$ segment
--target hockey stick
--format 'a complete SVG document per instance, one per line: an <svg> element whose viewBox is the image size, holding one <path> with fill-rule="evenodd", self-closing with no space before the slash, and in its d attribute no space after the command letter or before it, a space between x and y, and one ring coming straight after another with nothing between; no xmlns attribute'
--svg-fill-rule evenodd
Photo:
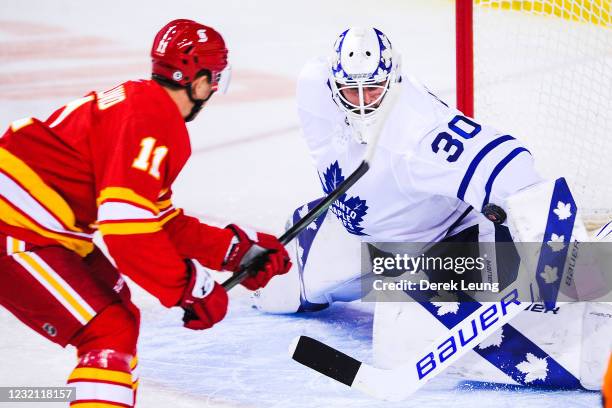
<svg viewBox="0 0 612 408"><path fill-rule="evenodd" d="M483 304L469 316L432 343L408 363L394 369L382 369L374 367L347 355L315 339L305 336L298 336L291 344L289 351L294 360L352 388L359 390L375 398L392 401L399 401L408 397L486 338L512 319L525 308L525 303L519 302L517 289L512 289L500 302Z"/></svg>
<svg viewBox="0 0 612 408"><path fill-rule="evenodd" d="M360 179L369 169L375 153L379 138L387 118L395 103L401 90L400 83L395 86L390 88L380 107L378 120L374 123L369 131L370 135L366 152L362 161L355 171L352 173L325 198L321 201L308 213L284 233L278 240L285 246L292 240L326 210L335 201ZM260 262L262 257L266 255L267 251L263 251L252 259L246 267L232 276L223 283L223 287L227 290L229 290L241 282L249 276L257 272L257 266Z"/></svg>

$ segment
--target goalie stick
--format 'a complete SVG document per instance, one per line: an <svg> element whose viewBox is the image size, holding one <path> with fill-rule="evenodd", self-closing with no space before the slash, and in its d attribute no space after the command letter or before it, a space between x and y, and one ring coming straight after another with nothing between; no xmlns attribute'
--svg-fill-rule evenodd
<svg viewBox="0 0 612 408"><path fill-rule="evenodd" d="M306 336L300 336L293 341L289 349L291 357L296 361L333 379L376 398L393 401L403 400L413 393L511 320L526 307L528 303L520 302L517 282L505 290L506 295L497 302L480 304L476 302L477 308L466 317L432 343L408 363L394 369L382 369L371 366L345 354L319 341ZM546 268L556 268L563 271L576 216L576 205L564 179L558 179L555 184L547 224L535 274L529 286L533 298L534 289L549 307L554 306L558 291L558 281L542 282ZM556 254L548 244L553 231L563 234L564 248ZM568 203L571 210L569 216L561 215L555 209L556 203Z"/></svg>
<svg viewBox="0 0 612 408"><path fill-rule="evenodd" d="M333 379L376 398L391 401L400 401L408 397L486 338L512 319L525 308L526 304L518 301L518 293L515 288L498 303L483 304L465 319L436 340L408 363L393 369L383 369L374 367L345 354L315 339L305 336L298 336L292 343L288 351L294 360ZM483 330L483 318L489 325Z"/></svg>
<svg viewBox="0 0 612 408"><path fill-rule="evenodd" d="M401 87L399 83L395 86L390 88L385 98L381 104L378 119L369 130L370 135L366 152L362 161L355 171L348 176L343 182L326 197L322 200L307 214L281 235L279 241L284 245L288 244L293 239L319 216L335 201L360 179L369 169L374 156L377 144L387 118L401 92ZM250 275L257 272L254 267L261 256L265 256L266 251L262 250L246 267L228 279L223 283L223 287L227 290L229 290L244 280Z"/></svg>

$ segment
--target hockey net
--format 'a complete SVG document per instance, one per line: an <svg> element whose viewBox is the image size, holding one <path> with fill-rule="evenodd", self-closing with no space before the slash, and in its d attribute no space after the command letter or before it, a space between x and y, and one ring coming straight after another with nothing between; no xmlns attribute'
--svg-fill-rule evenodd
<svg viewBox="0 0 612 408"><path fill-rule="evenodd" d="M536 165L543 176L550 178L567 177L586 224L592 228L612 219L612 25L610 0L457 0L457 66L458 106L464 112L524 141L536 160ZM473 28L473 45L469 42ZM470 59L473 51L473 68Z"/></svg>

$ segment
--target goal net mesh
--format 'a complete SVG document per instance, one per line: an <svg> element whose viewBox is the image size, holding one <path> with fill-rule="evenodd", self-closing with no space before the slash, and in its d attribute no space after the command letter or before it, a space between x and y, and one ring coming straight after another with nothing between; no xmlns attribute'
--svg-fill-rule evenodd
<svg viewBox="0 0 612 408"><path fill-rule="evenodd" d="M612 219L612 28L610 0L535 0L527 1L475 0L473 7L474 55L474 97L475 117L524 141L536 160L536 165L543 176L550 178L567 177L585 221L592 227Z"/></svg>

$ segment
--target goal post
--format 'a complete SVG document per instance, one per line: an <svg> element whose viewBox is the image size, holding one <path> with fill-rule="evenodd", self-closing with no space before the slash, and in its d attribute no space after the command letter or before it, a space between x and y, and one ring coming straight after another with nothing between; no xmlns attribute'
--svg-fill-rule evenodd
<svg viewBox="0 0 612 408"><path fill-rule="evenodd" d="M456 68L457 108L468 116L474 117L474 80L473 47L473 0L456 0L455 10L456 20Z"/></svg>

